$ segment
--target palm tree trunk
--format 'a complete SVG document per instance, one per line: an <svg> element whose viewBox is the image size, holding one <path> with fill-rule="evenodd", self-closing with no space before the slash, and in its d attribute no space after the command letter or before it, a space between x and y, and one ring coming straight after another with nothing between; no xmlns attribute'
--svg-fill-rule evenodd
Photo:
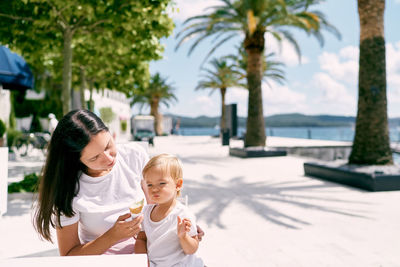
<svg viewBox="0 0 400 267"><path fill-rule="evenodd" d="M69 28L64 29L64 37L63 35L64 40L63 49L63 61L62 84L62 99L63 113L65 114L69 112L71 108L71 87L72 65L72 41L73 31Z"/></svg>
<svg viewBox="0 0 400 267"><path fill-rule="evenodd" d="M360 22L360 46L359 69L359 85L358 106L355 136L352 151L349 159L349 163L358 164L393 164L392 153L391 153L389 136L387 112L386 77L385 47L384 30L384 16L385 0L358 0L358 10Z"/></svg>
<svg viewBox="0 0 400 267"><path fill-rule="evenodd" d="M221 98L221 112L220 127L220 131L221 131L226 128L225 118L226 114L225 100L226 90L228 89L224 88L220 88Z"/></svg>
<svg viewBox="0 0 400 267"><path fill-rule="evenodd" d="M89 96L88 109L93 112L94 110L93 94L93 80L90 80L89 83L89 92L90 92Z"/></svg>
<svg viewBox="0 0 400 267"><path fill-rule="evenodd" d="M85 83L86 83L85 69L82 65L80 68L80 74L81 82L80 91L81 107L79 108L86 109L85 92L85 87L86 87Z"/></svg>
<svg viewBox="0 0 400 267"><path fill-rule="evenodd" d="M159 102L160 101L155 99L151 101L150 107L151 109L150 114L155 117L154 124L154 129L156 133L157 137L158 136L162 135L163 131L161 121L162 123L162 117L158 110Z"/></svg>
<svg viewBox="0 0 400 267"><path fill-rule="evenodd" d="M264 47L264 32L256 31L250 36L247 35L244 44L248 56L247 73L247 79L249 95L248 100L248 113L246 126L245 147L254 146L266 146L265 124L263 114L262 91L261 85L262 79L262 58Z"/></svg>

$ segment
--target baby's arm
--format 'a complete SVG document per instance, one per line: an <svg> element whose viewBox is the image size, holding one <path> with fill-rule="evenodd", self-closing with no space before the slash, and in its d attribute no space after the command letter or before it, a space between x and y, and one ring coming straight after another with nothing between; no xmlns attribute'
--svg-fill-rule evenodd
<svg viewBox="0 0 400 267"><path fill-rule="evenodd" d="M136 254L142 254L147 253L147 239L146 235L144 231L140 231L142 232L139 232L135 243L134 252Z"/></svg>
<svg viewBox="0 0 400 267"><path fill-rule="evenodd" d="M191 237L188 233L189 232L190 232L191 225L191 221L189 219L185 218L182 220L178 215L177 230L180 244L185 254L193 254L197 251L199 243L198 237L196 236Z"/></svg>

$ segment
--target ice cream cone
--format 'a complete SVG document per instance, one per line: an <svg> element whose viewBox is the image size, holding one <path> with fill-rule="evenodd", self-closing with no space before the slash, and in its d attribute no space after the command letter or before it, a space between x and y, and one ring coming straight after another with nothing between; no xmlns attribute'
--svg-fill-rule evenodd
<svg viewBox="0 0 400 267"><path fill-rule="evenodd" d="M141 200L134 203L129 207L131 214L132 219L136 218L141 212L143 208L144 204L144 199Z"/></svg>

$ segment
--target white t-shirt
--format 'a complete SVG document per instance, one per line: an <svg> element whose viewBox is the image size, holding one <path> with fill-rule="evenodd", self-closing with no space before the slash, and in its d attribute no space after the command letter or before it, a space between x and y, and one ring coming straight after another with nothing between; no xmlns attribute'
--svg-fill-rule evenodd
<svg viewBox="0 0 400 267"><path fill-rule="evenodd" d="M179 243L179 239L177 235L177 216L180 216L181 219L186 218L190 219L192 225L189 234L191 236L197 235L197 231L195 217L179 200L173 210L163 219L157 223L151 220L150 215L152 210L155 205L153 204L145 206L143 210L144 219L142 224L147 238L147 252L150 263L150 267L204 267L203 261L194 254L189 255L185 254Z"/></svg>
<svg viewBox="0 0 400 267"><path fill-rule="evenodd" d="M65 226L73 224L79 221L79 236L81 243L86 243L97 238L111 228L115 223L119 216L129 212L129 206L134 202L146 198L141 187L142 174L142 170L149 159L148 155L142 147L133 143L128 144L117 145L117 149L116 162L111 171L105 175L100 177L91 177L83 173L80 178L78 195L73 200L72 206L75 213L73 217L60 216L61 226ZM110 248L105 254L124 254L133 253L134 249L134 239L130 238L121 241Z"/></svg>

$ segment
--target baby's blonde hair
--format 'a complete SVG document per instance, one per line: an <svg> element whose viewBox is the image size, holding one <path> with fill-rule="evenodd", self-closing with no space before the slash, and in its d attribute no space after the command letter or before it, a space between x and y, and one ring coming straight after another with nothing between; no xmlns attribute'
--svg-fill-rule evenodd
<svg viewBox="0 0 400 267"><path fill-rule="evenodd" d="M164 175L168 174L175 182L176 184L179 179L183 179L183 175L182 164L181 162L176 156L169 154L164 153L153 157L149 161L144 167L142 172L143 178L146 178L146 176L149 170L155 167L158 167L162 171ZM180 196L180 189L177 193L177 196Z"/></svg>

